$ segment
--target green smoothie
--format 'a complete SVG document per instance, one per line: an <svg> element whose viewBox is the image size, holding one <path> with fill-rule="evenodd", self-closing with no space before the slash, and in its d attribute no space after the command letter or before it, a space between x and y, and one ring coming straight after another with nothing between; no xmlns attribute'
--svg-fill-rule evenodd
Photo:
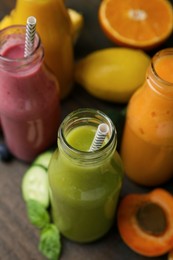
<svg viewBox="0 0 173 260"><path fill-rule="evenodd" d="M96 128L92 126L81 126L74 129L67 135L66 139L67 141L72 147L81 151L89 151L89 149L91 145L94 138L96 132Z"/></svg>
<svg viewBox="0 0 173 260"><path fill-rule="evenodd" d="M67 135L66 139L69 144L74 148L81 151L89 151L91 145L93 141L97 129L95 127L88 125L90 126L81 126L74 129ZM105 145L108 140L108 138L105 138L103 145Z"/></svg>
<svg viewBox="0 0 173 260"><path fill-rule="evenodd" d="M72 240L80 242L89 242L97 239L104 235L110 228L114 219L114 215L122 183L122 168L121 161L117 152L113 151L110 155L105 158L104 154L97 160L92 158L88 161L89 152L86 153L89 149L94 137L96 130L95 126L86 125L75 128L66 135L66 141L74 148L80 151L81 155L79 157L77 152L73 158L66 154L63 149L60 142L58 142L59 149L55 151L51 160L48 173L49 175L50 191L51 197L53 218L56 224L64 236Z"/></svg>

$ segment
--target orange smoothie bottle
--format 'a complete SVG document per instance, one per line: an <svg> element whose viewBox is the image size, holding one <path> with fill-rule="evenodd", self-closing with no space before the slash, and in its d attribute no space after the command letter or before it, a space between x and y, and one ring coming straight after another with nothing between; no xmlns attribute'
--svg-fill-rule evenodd
<svg viewBox="0 0 173 260"><path fill-rule="evenodd" d="M125 169L126 175L132 180L139 184L147 186L155 186L163 183L170 179L173 175L173 48L165 49L155 54L148 69L145 82L142 87L137 90L129 101L121 148L121 154Z"/></svg>

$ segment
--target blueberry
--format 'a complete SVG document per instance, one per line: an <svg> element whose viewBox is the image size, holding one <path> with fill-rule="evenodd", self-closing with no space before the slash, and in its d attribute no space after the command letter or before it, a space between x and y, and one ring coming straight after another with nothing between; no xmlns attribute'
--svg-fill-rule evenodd
<svg viewBox="0 0 173 260"><path fill-rule="evenodd" d="M0 160L3 161L10 161L12 158L12 156L6 145L3 143L1 143L0 146Z"/></svg>

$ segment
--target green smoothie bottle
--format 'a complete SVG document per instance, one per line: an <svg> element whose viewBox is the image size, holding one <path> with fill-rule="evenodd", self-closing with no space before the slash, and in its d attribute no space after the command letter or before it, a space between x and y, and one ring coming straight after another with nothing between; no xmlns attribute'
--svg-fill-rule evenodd
<svg viewBox="0 0 173 260"><path fill-rule="evenodd" d="M90 242L100 238L110 229L113 223L117 204L122 185L123 173L123 169L121 160L116 150L117 139L116 130L112 122L103 112L92 109L78 109L67 116L62 123L59 129L58 136L58 146L51 159L48 170L52 210L53 217L54 221L62 234L68 239L79 242ZM89 151L98 126L101 122L107 124L109 128L107 136L102 146L97 150Z"/></svg>

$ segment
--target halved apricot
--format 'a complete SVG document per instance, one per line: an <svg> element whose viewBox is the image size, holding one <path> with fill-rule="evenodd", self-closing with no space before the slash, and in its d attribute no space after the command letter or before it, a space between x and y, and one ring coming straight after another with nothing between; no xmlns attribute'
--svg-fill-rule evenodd
<svg viewBox="0 0 173 260"><path fill-rule="evenodd" d="M124 242L134 251L142 255L151 257L155 256L159 256L165 254L173 248L173 198L171 194L167 191L161 188L157 188L150 192L145 194L130 194L125 196L120 203L117 214L118 228L121 236Z"/></svg>

